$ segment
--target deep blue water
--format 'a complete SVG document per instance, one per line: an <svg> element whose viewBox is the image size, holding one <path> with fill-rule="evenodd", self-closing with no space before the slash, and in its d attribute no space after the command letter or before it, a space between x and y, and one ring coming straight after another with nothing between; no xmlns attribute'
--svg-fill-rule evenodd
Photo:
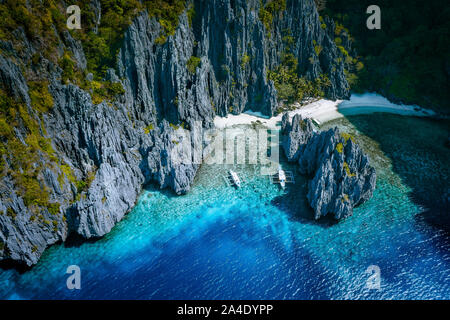
<svg viewBox="0 0 450 320"><path fill-rule="evenodd" d="M383 115L379 116L359 116L335 121L325 126L337 125L354 134L371 157L378 174L377 187L372 199L355 210L353 216L337 224L328 221L314 222L305 201L306 180L298 175L296 185L283 192L251 166L238 167L237 171L245 175L247 180L242 189L236 190L225 185L220 175L228 169L224 166L202 165L190 194L179 197L149 187L142 195L133 211L106 236L98 241L77 246L55 245L46 251L37 266L22 274L12 270L0 270L0 297L12 299L97 299L101 298L122 299L398 299L450 299L450 259L448 227L441 219L444 208L428 210L429 203L438 202L442 194L438 191L448 189L449 151L440 142L448 133L448 125L424 120ZM81 266L82 290L69 291L66 287L66 267L73 264ZM378 265L381 271L381 290L371 290L366 287L368 265ZM412 136L406 128L422 128L421 134ZM431 189L419 188L426 183Z"/></svg>

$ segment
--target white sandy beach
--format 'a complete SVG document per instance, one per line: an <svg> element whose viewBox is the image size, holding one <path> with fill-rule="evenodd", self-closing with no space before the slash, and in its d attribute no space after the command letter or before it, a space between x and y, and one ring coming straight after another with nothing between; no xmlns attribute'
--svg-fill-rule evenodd
<svg viewBox="0 0 450 320"><path fill-rule="evenodd" d="M374 93L367 93L362 95L352 94L349 100L341 100L333 101L322 99L304 106L289 112L291 118L296 114L301 114L303 118L310 118L320 124L335 119L348 115L367 114L381 112L404 115L425 117L435 115L434 111L426 109L413 105L400 105L392 103L382 96ZM266 126L275 130L277 123L281 122L282 114L275 117L268 118L257 112L248 111L239 115L229 115L226 117L215 117L214 122L216 127L221 129L240 124L251 124L252 122L259 121Z"/></svg>

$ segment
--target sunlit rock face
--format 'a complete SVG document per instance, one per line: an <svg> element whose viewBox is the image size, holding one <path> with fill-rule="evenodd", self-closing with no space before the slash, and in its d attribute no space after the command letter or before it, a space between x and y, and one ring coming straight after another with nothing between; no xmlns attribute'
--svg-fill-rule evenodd
<svg viewBox="0 0 450 320"><path fill-rule="evenodd" d="M301 115L295 115L292 120L292 123L289 119L288 113L285 113L282 118L282 124L281 133L283 137L282 140L282 146L284 149L288 161L298 161L298 159L302 153L307 143L314 133L314 128L311 119L307 118L303 120Z"/></svg>
<svg viewBox="0 0 450 320"><path fill-rule="evenodd" d="M300 172L312 177L309 183L308 200L315 213L315 219L331 214L338 220L352 215L353 208L371 198L376 184L376 171L370 164L368 157L354 141L354 138L347 134L341 134L337 128L315 133L310 119L303 120L300 115L294 116L291 123L285 113L282 123L283 145L288 161L298 161Z"/></svg>
<svg viewBox="0 0 450 320"><path fill-rule="evenodd" d="M50 203L58 205L58 211L39 206L30 210L20 195L17 184L8 174L0 179L0 248L0 260L9 259L32 265L38 261L45 248L54 243L65 240L70 232L87 238L104 236L133 207L144 183L154 183L182 195L189 191L199 165L197 161L184 161L181 166L178 157L186 156L183 150L201 151L202 145L191 136L194 127L212 128L214 116L251 110L272 116L277 108L277 92L272 82L267 79L267 72L280 64L281 56L287 45L283 38L287 33L293 38L289 46L299 62L299 75L312 79L326 72L331 82L325 95L333 99L347 97L348 91L341 54L334 43L334 22L321 23L313 0L287 0L286 9L275 12L269 31L258 17L262 3L258 0L199 0L190 2L195 6L195 16L191 24L186 11L181 14L175 34L167 37L165 44L158 43L161 27L157 20L144 12L137 16L125 33L115 68L108 70L106 80L122 84L125 92L117 101L94 104L88 92L73 84L66 84L61 81L62 70L42 56L38 71L49 83L49 90L54 102L53 108L40 117L33 111L26 81L23 75L29 66L24 59L31 57L38 51L20 28L16 36L23 41L23 50L19 55L8 42L0 41L0 85L16 99L24 102L27 111L43 129L42 134L50 140L55 153L52 160L42 154L36 166L44 168L38 176L42 189L48 190ZM86 58L82 44L65 31L58 39L61 52L70 51L77 66L82 70L86 69ZM19 128L13 133L25 144L26 130ZM101 17L101 7L98 1L93 1L91 5L96 16ZM74 177L70 179L64 174L62 164L67 165ZM199 61L194 68L187 68L194 56ZM73 180L90 182L81 189ZM320 55L315 54L315 45L322 48ZM192 137L174 140L174 136ZM6 169L11 165L7 160Z"/></svg>
<svg viewBox="0 0 450 320"><path fill-rule="evenodd" d="M299 61L299 74L313 80L323 73L329 75L331 84L326 93L327 97L334 99L347 97L349 93L340 52L334 43L334 22L330 20L321 23L313 0L286 1L286 10L274 13L271 27L268 31L259 17L261 0L212 1L195 1L195 17L190 25L186 14L181 15L179 26L175 34L163 46L154 42L160 36L160 25L145 14L137 18L126 34L118 65L118 75L123 79L131 98L130 102L158 119L165 118L171 122L197 120L203 120L207 126L215 114L224 115L230 112L237 113L250 109L271 116L277 107L277 94L272 82L267 79L267 72L274 69L280 64L283 52L289 47ZM186 67L191 57L200 58L200 63L193 74ZM323 49L317 57L315 47Z"/></svg>

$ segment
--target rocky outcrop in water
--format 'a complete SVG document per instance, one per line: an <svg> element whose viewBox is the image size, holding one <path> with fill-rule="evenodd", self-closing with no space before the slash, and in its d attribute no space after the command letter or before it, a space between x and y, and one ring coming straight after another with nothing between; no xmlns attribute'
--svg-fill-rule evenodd
<svg viewBox="0 0 450 320"><path fill-rule="evenodd" d="M297 161L299 157L302 153L307 143L314 133L314 128L311 120L307 118L303 120L301 116L297 114L293 118L292 122L290 122L288 113L284 113L282 118L282 122L281 133L283 137L282 142L282 147L284 148L285 154L289 161Z"/></svg>
<svg viewBox="0 0 450 320"><path fill-rule="evenodd" d="M370 199L375 188L376 180L375 169L370 166L369 159L355 142L353 137L347 134L339 132L338 128L330 129L328 131L314 132L312 124L310 119L303 119L298 115L294 116L290 124L287 114L285 114L282 121L283 147L289 160L298 162L300 172L311 177L308 188L307 198L315 214L315 219L331 214L338 220L350 216L354 207Z"/></svg>
<svg viewBox="0 0 450 320"><path fill-rule="evenodd" d="M300 74L312 80L323 73L328 74L331 84L326 93L329 98L343 98L349 94L340 52L333 41L334 23L327 20L321 23L313 0L286 0L286 10L274 13L269 31L258 16L263 3L259 0L189 1L195 6L195 17L190 25L186 10L180 17L176 31L163 45L156 42L162 28L155 18L151 18L145 12L136 17L126 32L115 68L108 70L106 80L123 85L124 94L111 101L94 104L89 91L61 80L62 69L44 57L21 27L13 33L21 43L20 53L8 42L0 41L0 88L17 101L23 102L27 113L37 123L41 135L49 140L55 153L52 157L40 151L34 166L41 169L33 179L39 180L40 188L49 193L49 207L38 204L26 205L17 182L8 173L0 178L0 260L10 259L31 265L36 263L46 247L59 241L65 241L69 233L76 233L86 238L104 236L133 207L144 184L155 183L162 188L170 188L177 194L185 193L190 189L201 160L202 142L194 132L195 128L211 128L215 115L236 114L249 109L271 116L277 108L277 92L272 82L267 79L267 72L280 64L281 56L287 45L283 39L289 32L293 54L298 57ZM52 109L40 116L33 107L25 74L34 73L47 80L53 103ZM79 69L86 70L87 63L82 44L67 32L57 35L59 58L69 50ZM27 130L22 124L13 133L22 144L26 145ZM297 125L289 143L300 145L310 136L297 137L301 132ZM102 17L100 1L91 1L92 10L97 18ZM13 170L13 159L5 159L5 172ZM200 59L194 70L187 67L192 57ZM289 157L295 158L299 155L294 145ZM322 49L320 55L314 54L318 46ZM86 78L92 81L92 74Z"/></svg>

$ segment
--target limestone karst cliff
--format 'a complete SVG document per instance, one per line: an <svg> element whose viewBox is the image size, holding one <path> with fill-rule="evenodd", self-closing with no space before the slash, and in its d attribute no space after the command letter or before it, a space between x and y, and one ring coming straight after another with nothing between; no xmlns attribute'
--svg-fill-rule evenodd
<svg viewBox="0 0 450 320"><path fill-rule="evenodd" d="M314 131L310 118L302 119L300 115L295 115L291 122L287 113L283 114L282 129L283 138L282 144L289 161L297 162L301 173L311 177L308 187L307 199L315 214L315 220L329 214L338 220L352 215L353 208L371 198L376 185L376 171L370 164L368 157L349 134L341 133L338 128L331 129L322 132Z"/></svg>
<svg viewBox="0 0 450 320"><path fill-rule="evenodd" d="M311 80L325 74L330 81L324 90L327 97L333 99L347 97L349 88L344 72L346 58L333 41L335 27L333 21L320 19L313 0L262 1L255 0L188 1L181 14L175 31L162 42L160 37L163 27L157 18L149 15L145 9L138 13L124 34L114 67L107 70L104 79L116 94L114 99L98 99L93 96L97 84L88 73L85 78L93 90L66 78L67 65L73 62L80 73L87 70L86 49L73 31L62 31L50 23L49 30L57 45L55 62L41 51L39 42L22 27L14 25L10 32L15 41L0 40L1 135L0 218L0 260L9 259L33 265L49 245L66 240L69 233L76 233L86 238L104 236L132 208L144 184L153 182L180 194L188 192L198 168L198 163L178 165L179 153L170 151L176 148L202 148L201 142L188 139L172 140L174 135L189 137L196 126L211 128L215 115L237 114L250 109L270 116L276 113L278 107L277 90L266 74L283 63L283 52L289 51L298 63L297 74ZM101 20L102 1L91 1L90 5L95 17ZM263 12L270 13L270 19L262 20ZM195 8L195 15L188 15L189 8ZM41 97L44 92L47 96L44 104Z"/></svg>

